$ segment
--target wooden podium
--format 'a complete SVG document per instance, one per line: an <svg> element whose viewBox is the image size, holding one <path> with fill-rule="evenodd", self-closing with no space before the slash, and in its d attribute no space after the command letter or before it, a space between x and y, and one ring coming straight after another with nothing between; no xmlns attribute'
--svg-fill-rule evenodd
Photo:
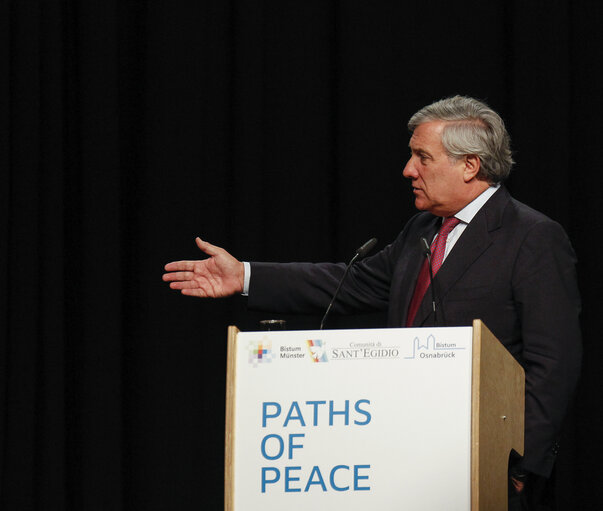
<svg viewBox="0 0 603 511"><path fill-rule="evenodd" d="M229 327L228 344L225 458L225 511L270 510L304 510L371 509L382 511L402 509L425 510L507 511L507 465L511 449L523 454L524 418L524 371L481 321L475 320L472 327L305 331L240 332L236 327Z"/></svg>

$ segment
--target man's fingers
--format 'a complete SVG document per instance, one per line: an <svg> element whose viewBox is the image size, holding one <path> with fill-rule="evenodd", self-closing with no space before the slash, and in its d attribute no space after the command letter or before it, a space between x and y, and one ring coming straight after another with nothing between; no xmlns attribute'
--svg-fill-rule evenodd
<svg viewBox="0 0 603 511"><path fill-rule="evenodd" d="M517 492L517 493L521 493L523 491L525 484L525 483L513 477L511 477L511 480L514 487Z"/></svg>
<svg viewBox="0 0 603 511"><path fill-rule="evenodd" d="M169 285L171 289L183 290L181 289L196 289L200 287L198 283L194 281L177 281L173 282L169 282L171 283Z"/></svg>
<svg viewBox="0 0 603 511"><path fill-rule="evenodd" d="M162 277L163 281L168 282L171 289L178 290L184 295L200 297L220 297L234 294L236 285L231 282L238 271L234 263L238 262L227 251L220 247L215 246L197 237L195 241L199 249L211 257L207 259L191 261L192 260L173 261L164 266L166 272ZM224 279L228 280L226 290L223 286ZM243 280L242 276L239 280Z"/></svg>
<svg viewBox="0 0 603 511"><path fill-rule="evenodd" d="M180 271L194 271L194 266L197 261L175 261L169 263L165 265L164 269L169 272Z"/></svg>
<svg viewBox="0 0 603 511"><path fill-rule="evenodd" d="M195 273L184 271L176 272L167 273L163 275L163 279L165 282L180 281L189 281L193 279Z"/></svg>

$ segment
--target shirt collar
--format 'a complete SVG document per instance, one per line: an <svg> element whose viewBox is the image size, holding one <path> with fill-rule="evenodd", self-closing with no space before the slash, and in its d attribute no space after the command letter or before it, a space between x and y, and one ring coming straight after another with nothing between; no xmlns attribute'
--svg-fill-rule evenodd
<svg viewBox="0 0 603 511"><path fill-rule="evenodd" d="M477 213L492 196L499 188L501 184L497 184L489 187L471 202L453 216L462 222L467 224L471 222L471 221Z"/></svg>

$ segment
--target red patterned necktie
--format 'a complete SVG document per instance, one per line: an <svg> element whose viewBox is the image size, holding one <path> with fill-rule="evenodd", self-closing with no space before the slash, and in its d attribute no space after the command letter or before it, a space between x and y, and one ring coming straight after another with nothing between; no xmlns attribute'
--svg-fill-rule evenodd
<svg viewBox="0 0 603 511"><path fill-rule="evenodd" d="M449 234L458 224L460 220L454 217L447 217L444 221L439 231L436 239L431 248L431 262L432 272L434 277L442 265L446 246L446 241ZM406 324L407 327L412 326L417 312L422 301L425 293L430 284L429 268L427 259L426 258L420 270L412 299L409 306Z"/></svg>

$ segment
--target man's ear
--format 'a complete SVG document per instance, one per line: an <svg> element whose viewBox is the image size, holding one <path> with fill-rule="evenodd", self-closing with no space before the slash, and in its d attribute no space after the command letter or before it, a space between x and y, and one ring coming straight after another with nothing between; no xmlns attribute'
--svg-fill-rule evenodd
<svg viewBox="0 0 603 511"><path fill-rule="evenodd" d="M468 182L477 177L481 168L481 161L477 155L465 155L464 158L465 167L464 168L464 181Z"/></svg>

